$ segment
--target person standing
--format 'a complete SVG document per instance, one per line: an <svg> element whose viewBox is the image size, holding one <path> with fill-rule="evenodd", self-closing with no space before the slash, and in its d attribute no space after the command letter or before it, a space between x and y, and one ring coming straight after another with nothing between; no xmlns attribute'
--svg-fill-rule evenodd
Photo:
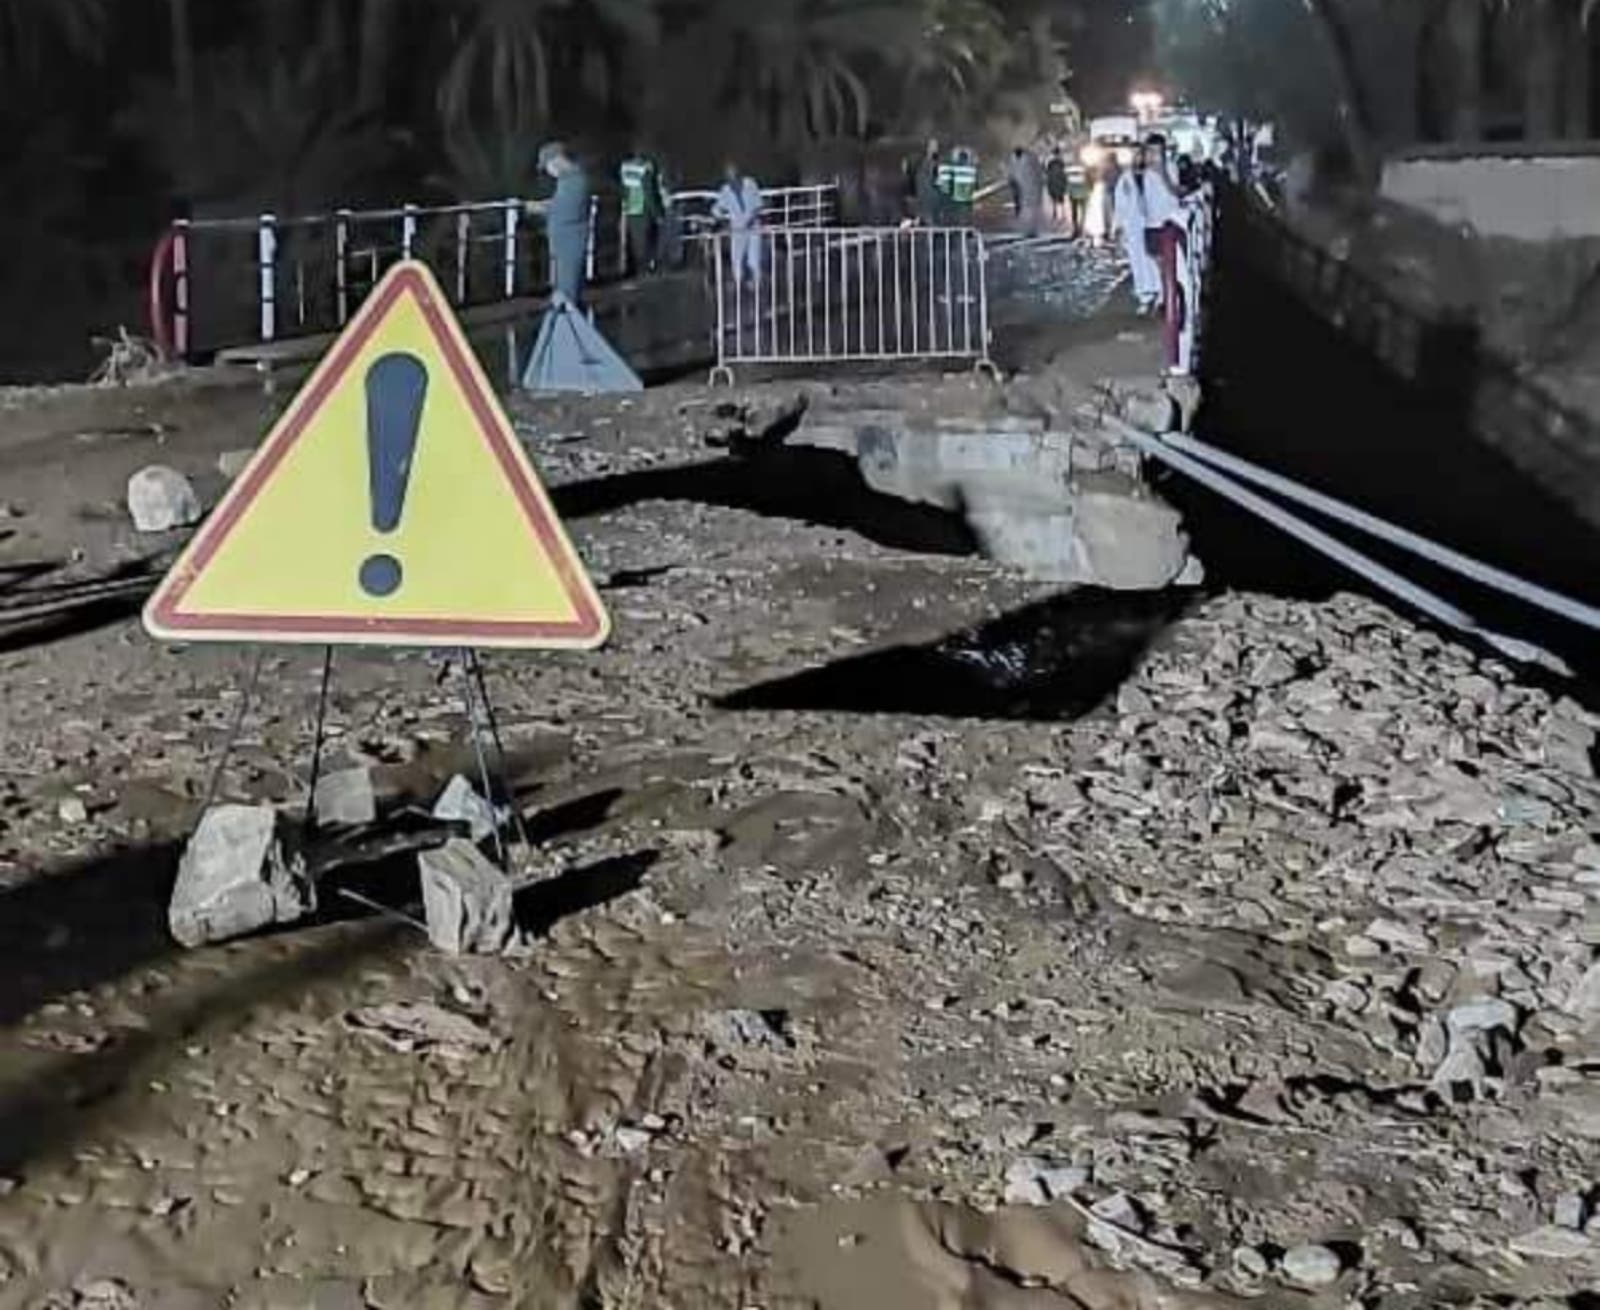
<svg viewBox="0 0 1600 1310"><path fill-rule="evenodd" d="M555 180L555 191L549 200L529 202L528 211L543 215L551 263L551 286L574 305L581 305L586 274L590 235L592 192L585 172L564 143L552 142L541 148L538 158L539 169Z"/></svg>
<svg viewBox="0 0 1600 1310"><path fill-rule="evenodd" d="M761 231L763 200L760 187L754 179L743 173L731 160L725 167L724 180L713 204L713 215L727 224L730 235L730 251L735 289L740 291L748 279L758 290L762 280L763 245Z"/></svg>
<svg viewBox="0 0 1600 1310"><path fill-rule="evenodd" d="M1169 166L1166 142L1160 135L1152 135L1145 144L1143 155L1143 205L1146 245L1156 264L1163 314L1163 340L1167 369L1172 372L1183 372L1182 342L1188 308L1179 264L1187 255L1187 234L1182 205Z"/></svg>
<svg viewBox="0 0 1600 1310"><path fill-rule="evenodd" d="M622 164L619 170L629 275L637 277L646 272L654 272L658 262L662 221L661 187L657 167L642 147L638 145Z"/></svg>
<svg viewBox="0 0 1600 1310"><path fill-rule="evenodd" d="M1118 173L1112 198L1112 229L1120 234L1132 276L1134 297L1140 314L1152 313L1159 300L1161 290L1158 270L1147 243L1143 154L1135 157L1134 166Z"/></svg>
<svg viewBox="0 0 1600 1310"><path fill-rule="evenodd" d="M944 219L947 197L948 167L942 158L940 145L937 140L930 140L917 166L914 182L918 219L923 225L932 227L941 225Z"/></svg>
<svg viewBox="0 0 1600 1310"><path fill-rule="evenodd" d="M1118 175L1117 166L1113 157L1103 167L1093 170L1089 175L1089 191L1084 211L1082 234L1087 236L1092 246L1097 250L1106 242L1114 229L1113 203Z"/></svg>
<svg viewBox="0 0 1600 1310"><path fill-rule="evenodd" d="M1067 194L1073 235L1078 238L1085 234L1088 216L1087 211L1093 192L1093 180L1088 166L1080 160L1075 160L1067 166Z"/></svg>
<svg viewBox="0 0 1600 1310"><path fill-rule="evenodd" d="M952 226L971 227L979 175L976 156L970 148L962 147L955 151L954 160L948 167L948 178L949 222Z"/></svg>
<svg viewBox="0 0 1600 1310"><path fill-rule="evenodd" d="M1046 166L1045 175L1046 187L1049 197L1052 223L1059 228L1067 216L1068 168L1061 149L1057 147L1053 151ZM1073 225L1073 233L1077 234L1077 224Z"/></svg>
<svg viewBox="0 0 1600 1310"><path fill-rule="evenodd" d="M1036 155L1030 150L1018 146L1014 151L1008 171L1016 197L1018 230L1025 236L1037 237L1041 229L1044 203L1045 177Z"/></svg>

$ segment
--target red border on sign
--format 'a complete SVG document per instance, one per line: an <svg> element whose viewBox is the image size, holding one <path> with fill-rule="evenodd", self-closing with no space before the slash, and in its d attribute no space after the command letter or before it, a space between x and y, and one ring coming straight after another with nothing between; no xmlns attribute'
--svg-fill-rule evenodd
<svg viewBox="0 0 1600 1310"><path fill-rule="evenodd" d="M552 641L571 646L602 640L609 628L542 488L531 474L496 400L489 393L457 323L441 312L432 278L417 264L397 265L362 308L359 319L340 339L248 473L246 479L207 522L152 601L149 611L155 627L170 633L330 639L371 639L377 636L410 637L430 643L483 640L498 643ZM398 299L408 292L414 297L471 410L479 432L491 449L576 614L572 620L557 622L298 615L270 616L183 613L181 606L185 597L338 386L346 381L355 358L383 324Z"/></svg>

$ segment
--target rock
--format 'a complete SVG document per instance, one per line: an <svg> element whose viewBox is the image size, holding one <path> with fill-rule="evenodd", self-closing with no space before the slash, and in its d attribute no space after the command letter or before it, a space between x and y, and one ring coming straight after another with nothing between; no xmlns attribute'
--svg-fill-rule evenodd
<svg viewBox="0 0 1600 1310"><path fill-rule="evenodd" d="M740 1048L768 1049L791 1048L796 1044L788 1031L788 1014L782 1010L762 1011L735 1009L708 1015L703 1020L703 1030L715 1048L726 1052Z"/></svg>
<svg viewBox="0 0 1600 1310"><path fill-rule="evenodd" d="M314 797L314 811L318 823L330 826L357 826L374 822L377 816L376 798L370 769L364 765L324 774L318 781Z"/></svg>
<svg viewBox="0 0 1600 1310"><path fill-rule="evenodd" d="M1483 998L1456 1006L1448 1012L1445 1018L1446 1026L1452 1037L1462 1037L1481 1032L1487 1032L1499 1029L1514 1033L1518 1025L1518 1011L1509 1002L1496 998Z"/></svg>
<svg viewBox="0 0 1600 1310"><path fill-rule="evenodd" d="M462 1054L497 1049L500 1043L490 1031L472 1019L431 1003L402 1003L391 1003L355 1010L346 1015L346 1021L351 1027L368 1033L392 1048L403 1053L420 1053L431 1049L442 1048Z"/></svg>
<svg viewBox="0 0 1600 1310"><path fill-rule="evenodd" d="M85 803L80 797L72 796L61 800L58 805L58 816L63 823L76 826L85 823L88 818L88 811Z"/></svg>
<svg viewBox="0 0 1600 1310"><path fill-rule="evenodd" d="M1579 1258L1595 1249L1584 1235L1569 1228L1548 1225L1511 1238L1510 1247L1517 1254L1530 1258L1560 1260Z"/></svg>
<svg viewBox="0 0 1600 1310"><path fill-rule="evenodd" d="M231 482L238 477L255 453L254 449L238 449L223 452L216 458L216 470Z"/></svg>
<svg viewBox="0 0 1600 1310"><path fill-rule="evenodd" d="M1284 1279L1294 1286L1310 1290L1325 1288L1338 1281L1343 1267L1340 1258L1332 1249L1320 1244L1303 1244L1290 1249L1283 1256L1279 1265Z"/></svg>
<svg viewBox="0 0 1600 1310"><path fill-rule="evenodd" d="M615 1131L614 1137L619 1150L625 1154L634 1154L647 1148L654 1139L654 1134L642 1128L627 1126L619 1126Z"/></svg>
<svg viewBox="0 0 1600 1310"><path fill-rule="evenodd" d="M1555 1226L1580 1232L1584 1230L1588 1220L1588 1205L1584 1195L1577 1192L1568 1192L1557 1197L1553 1211L1553 1218Z"/></svg>
<svg viewBox="0 0 1600 1310"><path fill-rule="evenodd" d="M1179 424L1179 406L1174 397L1158 384L1146 385L1127 382L1112 383L1113 408L1118 415L1131 426L1156 435L1161 435L1171 431Z"/></svg>
<svg viewBox="0 0 1600 1310"><path fill-rule="evenodd" d="M1572 990L1563 1007L1568 1013L1585 1020L1600 1019L1600 962L1589 968Z"/></svg>
<svg viewBox="0 0 1600 1310"><path fill-rule="evenodd" d="M499 954L512 945L515 935L511 878L488 861L473 843L457 838L440 849L420 853L418 860L429 939L437 949L452 954Z"/></svg>
<svg viewBox="0 0 1600 1310"><path fill-rule="evenodd" d="M1088 1182L1088 1171L1082 1168L1053 1163L1026 1155L1012 1162L1005 1174L1004 1199L1007 1204L1044 1206L1070 1195Z"/></svg>
<svg viewBox="0 0 1600 1310"><path fill-rule="evenodd" d="M140 470L130 478L127 489L127 502L136 530L145 533L165 532L197 523L202 515L200 503L189 480L175 470L155 464Z"/></svg>
<svg viewBox="0 0 1600 1310"><path fill-rule="evenodd" d="M290 860L278 835L278 815L271 806L221 805L205 812L182 857L169 908L169 927L175 939L187 948L222 941L274 925L293 922L315 909L315 894L300 862Z"/></svg>
<svg viewBox="0 0 1600 1310"><path fill-rule="evenodd" d="M470 782L461 775L454 775L437 801L431 814L438 821L467 824L473 842L479 842L491 835L505 818L504 810L499 811L477 792Z"/></svg>

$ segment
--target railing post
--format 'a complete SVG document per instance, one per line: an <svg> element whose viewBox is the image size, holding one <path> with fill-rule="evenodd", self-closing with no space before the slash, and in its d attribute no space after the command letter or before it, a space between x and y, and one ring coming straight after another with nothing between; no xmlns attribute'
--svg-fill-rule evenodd
<svg viewBox="0 0 1600 1310"><path fill-rule="evenodd" d="M403 258L409 261L413 256L417 228L417 207L413 204L408 203L403 206L401 250Z"/></svg>
<svg viewBox="0 0 1600 1310"><path fill-rule="evenodd" d="M595 282L597 253L596 249L597 241L599 202L597 197L591 197L589 215L586 261L586 282L591 283Z"/></svg>
<svg viewBox="0 0 1600 1310"><path fill-rule="evenodd" d="M180 360L187 358L190 343L189 220L181 218L173 224L172 266L174 285L173 346L176 357Z"/></svg>
<svg viewBox="0 0 1600 1310"><path fill-rule="evenodd" d="M270 213L264 213L259 216L257 245L259 286L258 290L260 315L259 334L262 341L273 341L276 335L276 256L277 250L276 217Z"/></svg>
<svg viewBox="0 0 1600 1310"><path fill-rule="evenodd" d="M516 294L517 274L517 233L522 206L520 201L512 199L505 201L504 228L503 290L505 299L514 299Z"/></svg>
<svg viewBox="0 0 1600 1310"><path fill-rule="evenodd" d="M470 255L471 231L471 210L462 210L457 213L456 230L457 264L457 305L467 304L468 288L468 266Z"/></svg>
<svg viewBox="0 0 1600 1310"><path fill-rule="evenodd" d="M341 209L336 212L335 233L335 266L336 306L339 326L345 326L349 317L349 288L348 265L351 213L349 209Z"/></svg>

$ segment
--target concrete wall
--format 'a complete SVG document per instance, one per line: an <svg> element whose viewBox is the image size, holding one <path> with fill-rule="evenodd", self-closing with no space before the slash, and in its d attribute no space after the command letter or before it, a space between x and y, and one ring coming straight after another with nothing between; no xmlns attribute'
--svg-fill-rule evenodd
<svg viewBox="0 0 1600 1310"><path fill-rule="evenodd" d="M1416 153L1389 159L1384 168L1380 193L1387 199L1419 210L1445 224L1471 226L1479 235L1536 242L1575 237L1600 237L1600 146L1587 143L1584 149L1545 153L1523 150L1488 153L1440 152Z"/></svg>

